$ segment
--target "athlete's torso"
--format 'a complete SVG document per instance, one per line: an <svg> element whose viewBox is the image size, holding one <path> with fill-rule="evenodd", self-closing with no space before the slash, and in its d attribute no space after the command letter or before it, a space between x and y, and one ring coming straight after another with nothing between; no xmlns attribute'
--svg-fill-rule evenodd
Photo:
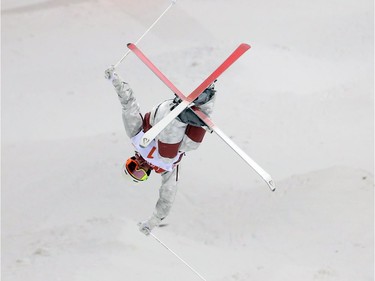
<svg viewBox="0 0 375 281"><path fill-rule="evenodd" d="M140 142L145 132L141 131L137 134L137 135L132 138L131 139L132 143L134 146L137 152L151 165L156 172L165 171L172 171L176 165L177 165L183 154L183 152L178 152L178 154L172 159L168 162L163 161L158 152L158 146L156 141L154 139L148 146L144 148L140 146Z"/></svg>

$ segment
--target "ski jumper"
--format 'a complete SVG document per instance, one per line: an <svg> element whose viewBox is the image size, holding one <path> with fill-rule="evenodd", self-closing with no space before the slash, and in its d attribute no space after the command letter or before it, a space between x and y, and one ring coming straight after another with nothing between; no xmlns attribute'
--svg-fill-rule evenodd
<svg viewBox="0 0 375 281"><path fill-rule="evenodd" d="M135 149L150 165L156 173L160 173L162 180L159 192L159 198L156 204L154 215L163 220L169 213L174 201L177 190L178 174L178 167L183 155L187 152L197 149L202 141L206 132L204 128L192 126L175 119L166 127L148 147L144 148L140 147L139 143L144 133L171 111L175 104L172 100L167 100L159 104L143 116L140 111L140 108L132 90L126 82L122 81L120 77L116 77L112 81L120 100L122 107L122 117L126 133L131 140ZM207 115L210 115L212 111L214 102L214 98L198 108Z"/></svg>

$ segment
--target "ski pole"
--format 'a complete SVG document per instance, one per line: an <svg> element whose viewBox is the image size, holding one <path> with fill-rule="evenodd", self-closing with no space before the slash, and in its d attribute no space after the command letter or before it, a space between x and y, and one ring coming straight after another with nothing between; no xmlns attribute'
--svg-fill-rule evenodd
<svg viewBox="0 0 375 281"><path fill-rule="evenodd" d="M166 9L153 23L143 34L135 43L136 46L145 36L156 24L167 12L176 2L178 0L172 0L171 4L166 8ZM117 67L126 57L131 51L129 49L124 55L114 66L114 68L118 68Z"/></svg>
<svg viewBox="0 0 375 281"><path fill-rule="evenodd" d="M182 262L192 271L202 280L207 281L204 277L200 274L186 262L173 251L168 247L158 238L151 232L149 234L164 247L175 256Z"/></svg>

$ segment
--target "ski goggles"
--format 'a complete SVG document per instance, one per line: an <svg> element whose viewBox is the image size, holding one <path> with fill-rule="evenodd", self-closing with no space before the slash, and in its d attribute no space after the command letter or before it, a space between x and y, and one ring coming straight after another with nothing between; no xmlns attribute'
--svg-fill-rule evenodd
<svg viewBox="0 0 375 281"><path fill-rule="evenodd" d="M143 181L147 180L149 175L149 171L141 167L136 159L133 159L136 157L131 157L133 158L129 158L126 162L124 172L129 174L136 182Z"/></svg>

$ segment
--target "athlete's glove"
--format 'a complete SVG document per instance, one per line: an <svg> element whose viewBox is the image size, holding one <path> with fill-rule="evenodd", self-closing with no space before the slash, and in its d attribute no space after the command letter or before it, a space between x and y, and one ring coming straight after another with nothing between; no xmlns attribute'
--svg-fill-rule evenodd
<svg viewBox="0 0 375 281"><path fill-rule="evenodd" d="M149 235L153 228L157 227L161 222L163 220L154 215L152 215L152 217L145 221L141 222L138 223L139 230L146 235Z"/></svg>
<svg viewBox="0 0 375 281"><path fill-rule="evenodd" d="M104 76L105 78L111 81L116 90L116 91L121 102L125 101L126 102L129 98L130 94L131 96L132 91L127 83L123 81L122 80L115 71L115 69L113 65L106 70L105 69Z"/></svg>
<svg viewBox="0 0 375 281"><path fill-rule="evenodd" d="M113 65L110 67L106 70L105 69L104 76L105 78L112 81L113 79L117 77L117 74L115 73L115 69Z"/></svg>

